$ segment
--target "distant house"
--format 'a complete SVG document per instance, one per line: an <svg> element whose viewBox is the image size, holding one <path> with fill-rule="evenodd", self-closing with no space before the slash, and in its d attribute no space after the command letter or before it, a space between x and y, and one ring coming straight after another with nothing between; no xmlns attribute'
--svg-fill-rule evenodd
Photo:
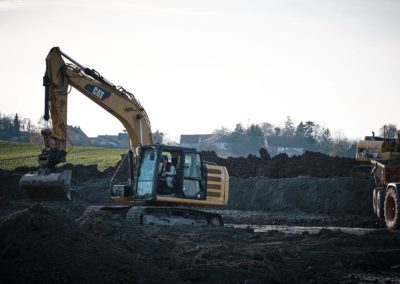
<svg viewBox="0 0 400 284"><path fill-rule="evenodd" d="M68 125L67 128L67 137L68 135L67 143L70 144L72 143L74 145L90 145L90 141L89 137L85 134L79 126L72 126Z"/></svg>
<svg viewBox="0 0 400 284"><path fill-rule="evenodd" d="M119 147L125 148L129 148L130 144L130 140L129 136L127 132L120 132L122 133L118 133L117 138L117 142Z"/></svg>
<svg viewBox="0 0 400 284"><path fill-rule="evenodd" d="M191 134L187 135L181 135L180 138L180 146L184 147L188 147L199 148L201 143L206 140L212 137L214 135L212 134Z"/></svg>
<svg viewBox="0 0 400 284"><path fill-rule="evenodd" d="M98 136L94 138L93 137L91 142L93 146L108 147L119 147L118 140L118 135L98 135Z"/></svg>
<svg viewBox="0 0 400 284"><path fill-rule="evenodd" d="M130 140L129 136L127 132L120 132L122 133L118 133L118 135L98 135L97 137L91 138L93 142L91 142L93 146L108 147L113 147L124 148L128 149L130 144Z"/></svg>
<svg viewBox="0 0 400 284"><path fill-rule="evenodd" d="M188 147L195 148L198 150L210 150L215 151L218 155L222 156L226 156L230 155L229 150L229 145L227 137L223 135L217 134L194 134L192 135L181 135L180 140L180 146L184 147Z"/></svg>
<svg viewBox="0 0 400 284"><path fill-rule="evenodd" d="M228 141L227 136L218 134L215 134L210 137L202 141L200 145L200 148L204 148L206 150L213 150L217 152L224 151L228 151L229 145Z"/></svg>
<svg viewBox="0 0 400 284"><path fill-rule="evenodd" d="M307 137L289 136L267 136L265 143L267 147L268 152L273 156L283 153L285 153L289 156L298 155L302 155L304 152L307 145L308 139Z"/></svg>
<svg viewBox="0 0 400 284"><path fill-rule="evenodd" d="M98 135L97 137L91 138L91 143L93 146L108 147L113 147L124 148L128 149L130 146L130 141L129 134L126 132L121 132L117 134L119 135ZM154 133L153 135L153 140L154 138Z"/></svg>
<svg viewBox="0 0 400 284"><path fill-rule="evenodd" d="M130 138L128 132L121 132L116 135L99 135L96 137L88 137L79 126L73 126L67 125L67 144L70 145L90 146L107 147L126 148L127 150L130 146ZM28 133L21 133L21 137L24 137L24 139L28 140L32 143L36 143L40 144L43 143L43 138L39 131ZM153 138L156 144L160 138L160 134L153 133Z"/></svg>

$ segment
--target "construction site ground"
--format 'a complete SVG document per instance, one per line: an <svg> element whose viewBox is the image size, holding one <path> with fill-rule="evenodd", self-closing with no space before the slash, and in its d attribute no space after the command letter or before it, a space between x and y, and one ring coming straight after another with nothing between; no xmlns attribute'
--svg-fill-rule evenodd
<svg viewBox="0 0 400 284"><path fill-rule="evenodd" d="M209 228L185 226L149 226L135 225L121 215L111 215L83 216L84 209L90 205L110 205L109 182L112 168L100 173L95 166L64 166L73 170L73 187L76 192L74 201L34 203L27 198L17 185L19 178L30 169L19 168L12 171L0 170L0 262L2 283L94 283L98 282L145 283L388 283L400 283L400 232L386 230L384 224L372 215L372 197L373 179L352 178L343 173L321 175L325 165L320 165L318 176L298 159L295 170L284 164L287 176L274 177L263 175L262 168L267 169L271 159L249 157L235 162L236 171L240 173L238 163L242 163L248 173L231 175L229 201L227 208L206 208L222 214L226 225L221 228ZM353 160L337 160L321 156L319 161L325 160L336 167L342 167ZM249 173L246 164L250 158L258 166ZM303 167L308 174L290 174ZM283 158L293 164L292 158Z"/></svg>

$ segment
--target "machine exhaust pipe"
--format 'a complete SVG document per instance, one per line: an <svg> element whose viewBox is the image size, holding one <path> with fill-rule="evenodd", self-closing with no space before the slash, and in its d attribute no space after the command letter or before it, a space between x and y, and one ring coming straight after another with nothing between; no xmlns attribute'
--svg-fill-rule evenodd
<svg viewBox="0 0 400 284"><path fill-rule="evenodd" d="M32 173L26 174L21 178L19 182L19 186L26 194L31 200L36 201L59 200L71 200L71 182L72 170L66 170L56 173L44 174Z"/></svg>

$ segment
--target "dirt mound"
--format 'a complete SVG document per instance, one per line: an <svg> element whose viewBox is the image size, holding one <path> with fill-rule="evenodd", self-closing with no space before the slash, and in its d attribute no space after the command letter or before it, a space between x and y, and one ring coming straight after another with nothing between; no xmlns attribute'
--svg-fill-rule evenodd
<svg viewBox="0 0 400 284"><path fill-rule="evenodd" d="M83 181L92 179L97 178L105 178L109 176L109 175L110 174L99 171L97 165L91 164L93 165L80 165L64 164L61 168L61 170L72 170L73 174L72 178L76 181Z"/></svg>
<svg viewBox="0 0 400 284"><path fill-rule="evenodd" d="M319 178L301 177L286 179L271 179L267 177L257 177L245 178L231 177L230 182L230 191L228 203L228 208L237 210L284 211L330 214L337 215L353 214L368 215L372 214L371 203L372 205L372 191L374 183L372 179L356 179L347 177L339 177L323 179Z"/></svg>
<svg viewBox="0 0 400 284"><path fill-rule="evenodd" d="M47 210L38 204L30 208L16 212L0 219L0 263L3 272L0 277L1 282L6 283L61 283L131 282L146 283L326 283L334 282L343 283L364 282L372 276L376 283L398 279L398 250L400 239L398 234L387 231L375 232L359 236L331 230L323 229L316 233L288 234L274 230L262 233L255 233L252 229L224 228L195 228L188 226L165 227L161 226L137 226L122 218L105 215L71 221L61 214Z"/></svg>
<svg viewBox="0 0 400 284"><path fill-rule="evenodd" d="M321 153L313 152L306 152L300 156L289 157L285 154L281 154L271 158L263 147L260 151L260 158L250 154L247 158L241 157L229 157L226 159L218 157L215 152L211 151L202 152L203 160L216 163L216 164L227 167L230 176L244 177L265 176L272 178L290 178L300 176L307 176L324 178L335 177L344 177L349 176L351 169L358 164L354 159L336 157L332 157ZM106 169L102 172L98 170L97 165L80 165L64 164L60 170L68 169L73 171L73 181L80 182L97 178L111 178L119 168L117 175L115 177L117 181L126 181L129 177L129 166L126 158L124 161L124 155L121 155L121 159L117 163L117 164ZM17 168L19 172L35 171L35 168Z"/></svg>
<svg viewBox="0 0 400 284"><path fill-rule="evenodd" d="M86 206L104 204L109 198L108 188L110 175L100 173L96 167L72 167L75 177L74 188L77 192L75 201L60 203L43 202L39 205L25 201L23 193L18 191L17 184L22 171L0 171L0 202L0 261L1 269L0 282L5 283L95 283L99 282L170 283L320 283L396 282L399 278L398 257L400 242L400 234L383 230L361 235L352 235L339 231L324 229L313 233L306 231L300 234L289 234L275 229L265 232L256 232L244 222L243 227L195 228L188 226L165 227L161 226L138 226L121 216L109 215L82 216ZM273 221L291 224L281 217L286 214L297 217L293 225L327 225L326 219L319 219L313 213L329 214L334 221L333 215L362 214L372 214L370 189L372 180L361 180L343 177L326 178L301 177L282 179L273 179L266 177L241 178L232 176L230 180L230 195L227 212L232 213L232 219L237 221L240 213L235 210L258 210L260 224ZM269 218L270 212L277 212L273 219ZM338 225L354 224L349 222Z"/></svg>
<svg viewBox="0 0 400 284"><path fill-rule="evenodd" d="M38 204L34 204L31 208L16 212L0 219L0 247L1 257L0 264L2 268L2 283L9 283L51 283L57 283L84 282L88 283L101 282L134 282L139 280L156 283L168 281L169 277L155 267L151 267L152 263L149 259L146 264L138 259L137 255L120 249L111 243L101 238L97 238L83 230L77 225L56 212L50 212Z"/></svg>
<svg viewBox="0 0 400 284"><path fill-rule="evenodd" d="M15 199L21 199L26 198L26 195L21 190L17 188L18 183L22 175L30 171L29 170L28 168L19 168L13 171L5 170L0 169L0 201L3 200L3 201Z"/></svg>
<svg viewBox="0 0 400 284"><path fill-rule="evenodd" d="M358 179L347 177L321 178L309 177L300 177L280 179L274 179L262 176L246 178L231 176L228 208L235 210L298 212L337 215L355 214L367 216L371 215L372 191L374 184L373 179ZM95 166L83 166L79 165L72 167L74 180L73 187L75 194L75 206L81 208L93 203L105 203L110 202L110 194L109 189L110 175L103 176ZM25 195L18 187L18 182L22 173L21 169L14 171L0 170L0 203L6 203L12 200L26 199Z"/></svg>
<svg viewBox="0 0 400 284"><path fill-rule="evenodd" d="M354 159L338 157L332 157L321 153L313 152L306 152L300 156L289 157L285 154L280 154L272 158L262 149L260 158L250 154L247 158L241 157L229 157L226 159L218 157L215 152L211 151L202 152L203 160L216 163L219 165L227 167L230 176L244 177L265 176L272 178L288 178L300 176L307 176L324 178L335 177L344 177L349 176L351 169L358 164Z"/></svg>

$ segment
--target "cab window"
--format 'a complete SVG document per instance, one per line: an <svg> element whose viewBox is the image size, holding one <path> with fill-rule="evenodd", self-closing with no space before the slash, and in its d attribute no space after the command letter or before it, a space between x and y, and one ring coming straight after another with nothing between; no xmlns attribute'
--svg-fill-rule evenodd
<svg viewBox="0 0 400 284"><path fill-rule="evenodd" d="M189 154L185 154L185 158L184 175L185 178L201 179L201 162L200 155L195 153L187 153Z"/></svg>
<svg viewBox="0 0 400 284"><path fill-rule="evenodd" d="M201 163L201 159L199 153L185 153L184 165L183 178L183 186L182 190L184 197L189 198L197 199L201 199L204 194L203 191L202 180Z"/></svg>
<svg viewBox="0 0 400 284"><path fill-rule="evenodd" d="M142 153L141 160L140 168L138 172L137 183L137 196L141 198L151 197L153 193L153 185L154 181L153 181L156 168L156 154L154 149L146 149L144 153Z"/></svg>

